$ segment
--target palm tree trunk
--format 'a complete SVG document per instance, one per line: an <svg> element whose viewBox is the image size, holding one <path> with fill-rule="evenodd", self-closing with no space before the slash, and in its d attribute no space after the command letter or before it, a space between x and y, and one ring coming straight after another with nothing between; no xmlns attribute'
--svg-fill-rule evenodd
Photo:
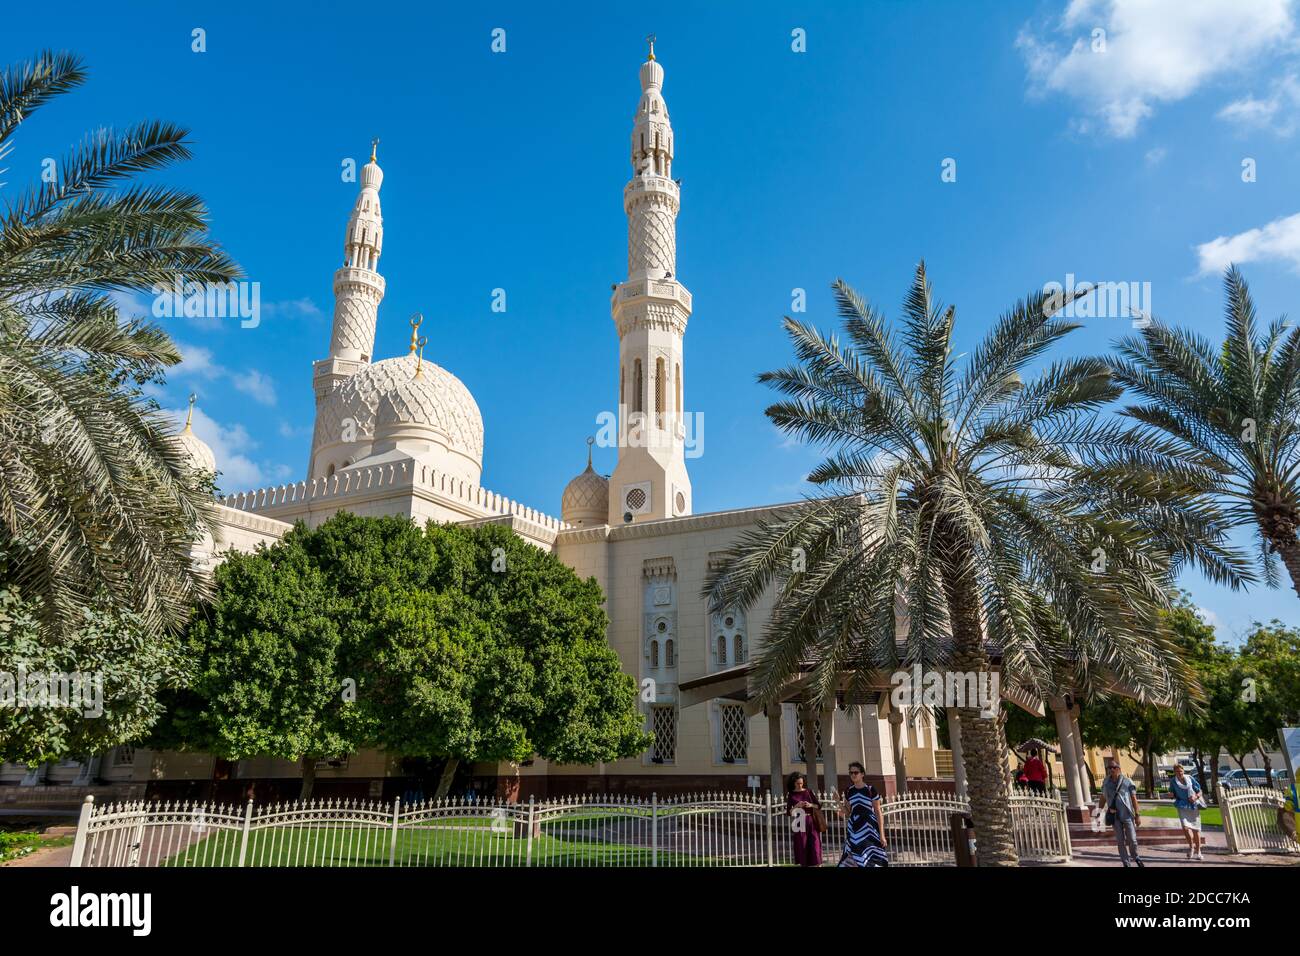
<svg viewBox="0 0 1300 956"><path fill-rule="evenodd" d="M978 866L1018 866L1011 820L1009 788L1005 763L1006 743L997 715L986 718L977 706L958 708L971 814L976 829ZM979 674L982 687L991 668L984 644L978 597L969 576L945 572L944 584L954 642L953 665L955 670ZM964 566L966 562L952 561L949 565Z"/></svg>
<svg viewBox="0 0 1300 956"><path fill-rule="evenodd" d="M1270 543L1274 546L1289 574L1295 591L1300 597L1300 541L1294 533L1288 534L1278 533L1269 538Z"/></svg>

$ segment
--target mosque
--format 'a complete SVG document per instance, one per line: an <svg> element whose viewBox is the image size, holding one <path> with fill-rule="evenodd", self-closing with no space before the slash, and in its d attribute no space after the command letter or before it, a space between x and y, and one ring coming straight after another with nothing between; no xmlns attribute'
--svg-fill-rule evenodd
<svg viewBox="0 0 1300 956"><path fill-rule="evenodd" d="M219 562L221 552L275 542L298 520L315 527L340 510L362 515L407 515L418 521L497 523L555 555L582 577L594 577L606 594L610 643L637 682L653 681L654 699L641 703L655 744L640 756L594 766L555 765L539 758L523 765L478 763L472 770L476 790L517 798L599 792L670 793L771 787L785 771L806 768L811 780L844 787L848 760L861 760L875 785L888 793L908 779L952 775L925 710L891 714L887 695L817 711L802 706L797 680L786 703L765 709L747 699L748 664L771 608L770 595L748 611L711 612L700 593L706 577L735 538L783 505L696 513L686 459L684 339L693 299L678 273L675 235L681 192L672 175L677 146L663 93L665 72L652 47L639 69L640 93L629 143L632 174L622 194L628 224L627 277L613 289L610 303L619 355L617 467L608 479L588 466L562 489L558 516L491 492L483 483L484 424L474 396L453 373L424 358L418 325L413 326L408 354L380 359L373 352L386 278L380 271L384 232L380 196L384 176L374 151L360 173L360 190L346 225L343 263L334 274L334 311L329 351L312 365L317 414L305 480L222 497L220 525L200 561ZM0 782L110 784L175 792L185 781L282 781L280 792L300 773L296 763L267 757L228 763L206 755L123 748L91 760L31 769L10 765L0 768ZM374 750L320 762L316 785L318 795L389 797L403 775L399 759ZM179 437L200 469L214 470L214 456L187 423ZM809 736L818 740L815 754L804 751Z"/></svg>

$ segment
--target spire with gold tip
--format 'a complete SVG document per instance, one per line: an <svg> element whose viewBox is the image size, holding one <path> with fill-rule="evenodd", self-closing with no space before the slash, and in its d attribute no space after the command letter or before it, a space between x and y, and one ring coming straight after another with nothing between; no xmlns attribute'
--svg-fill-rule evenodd
<svg viewBox="0 0 1300 956"><path fill-rule="evenodd" d="M211 448L192 431L192 424L196 395L192 392L189 397L189 407L184 428L174 439L179 448L185 456L190 468L207 474L213 474L216 470L215 456Z"/></svg>

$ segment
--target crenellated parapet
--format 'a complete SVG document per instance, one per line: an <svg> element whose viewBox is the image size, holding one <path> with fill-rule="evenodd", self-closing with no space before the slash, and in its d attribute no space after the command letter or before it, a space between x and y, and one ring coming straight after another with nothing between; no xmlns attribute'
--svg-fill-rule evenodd
<svg viewBox="0 0 1300 956"><path fill-rule="evenodd" d="M413 461L408 460L346 469L329 476L233 494L219 499L222 505L247 512L308 513L317 509L349 510L348 503L376 497L387 499L399 498L403 495L431 497L471 517L512 515L552 532L566 531L569 526L561 520L487 489Z"/></svg>

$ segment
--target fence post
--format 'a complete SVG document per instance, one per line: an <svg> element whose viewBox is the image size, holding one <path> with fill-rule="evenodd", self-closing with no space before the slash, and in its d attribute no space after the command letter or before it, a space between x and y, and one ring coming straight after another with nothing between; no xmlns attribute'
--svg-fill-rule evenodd
<svg viewBox="0 0 1300 956"><path fill-rule="evenodd" d="M774 825L772 791L768 790L766 794L766 843L767 865L770 867L775 865L774 858Z"/></svg>
<svg viewBox="0 0 1300 956"><path fill-rule="evenodd" d="M88 838L88 829L91 816L93 812L93 794L88 794L83 802L80 813L72 852L71 867L83 867Z"/></svg>
<svg viewBox="0 0 1300 956"><path fill-rule="evenodd" d="M399 796L395 798L391 831L389 865L391 867L395 866L395 859L398 837L398 826L401 800Z"/></svg>
<svg viewBox="0 0 1300 956"><path fill-rule="evenodd" d="M1220 804L1221 816L1224 828L1226 844L1229 852L1235 854L1239 852L1230 808L1230 788L1223 788Z"/></svg>
<svg viewBox="0 0 1300 956"><path fill-rule="evenodd" d="M652 867L658 867L658 818L657 811L658 807L657 792L652 792L651 817L652 855Z"/></svg>
<svg viewBox="0 0 1300 956"><path fill-rule="evenodd" d="M244 868L251 824L251 820L253 809L253 800L251 797L246 805L242 829L238 861L237 866Z"/></svg>
<svg viewBox="0 0 1300 956"><path fill-rule="evenodd" d="M533 830L535 819L535 795L530 793L527 823L526 867L531 867L533 844Z"/></svg>

